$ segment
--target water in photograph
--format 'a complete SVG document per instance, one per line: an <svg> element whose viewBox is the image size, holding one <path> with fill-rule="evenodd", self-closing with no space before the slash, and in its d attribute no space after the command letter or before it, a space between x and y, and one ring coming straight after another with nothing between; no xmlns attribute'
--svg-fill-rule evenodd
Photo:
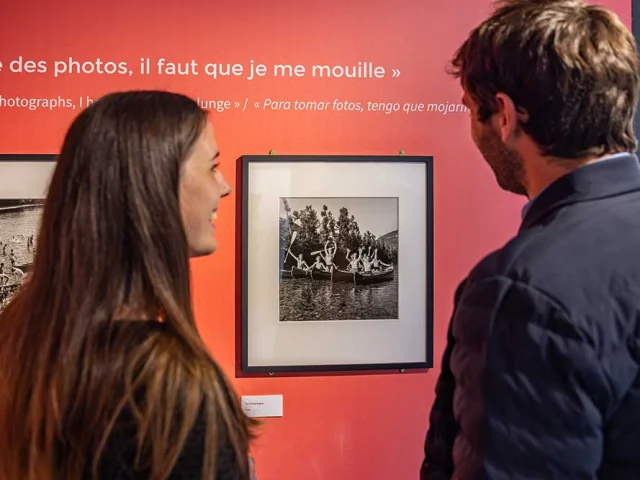
<svg viewBox="0 0 640 480"><path fill-rule="evenodd" d="M314 280L307 278L280 278L279 305L279 313L280 321L292 322L299 321L361 320L378 319L398 319L398 274L397 266L393 280L369 285L356 285L349 283L334 283L330 281Z"/></svg>

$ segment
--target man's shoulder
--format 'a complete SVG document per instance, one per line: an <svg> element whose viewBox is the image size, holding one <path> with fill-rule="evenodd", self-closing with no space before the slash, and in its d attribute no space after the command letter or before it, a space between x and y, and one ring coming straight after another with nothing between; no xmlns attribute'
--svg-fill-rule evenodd
<svg viewBox="0 0 640 480"><path fill-rule="evenodd" d="M588 215L595 210L579 206L563 210L547 223L534 226L522 231L503 246L484 257L471 271L466 281L465 291L469 291L470 285L476 292L481 285L517 285L520 295L544 298L569 318L571 322L588 330L629 331L635 318L640 315L640 256L637 249L640 244L640 215L635 218L627 212L599 212L603 215Z"/></svg>
<svg viewBox="0 0 640 480"><path fill-rule="evenodd" d="M618 275L637 271L636 266L640 269L640 257L637 253L640 242L640 195L635 195L631 198L625 196L572 204L558 209L536 224L522 230L502 246L484 257L472 270L472 276L481 278L488 275L503 275L542 287L555 275L561 277L577 271L607 274L613 271ZM582 284L592 279L588 277L573 278L573 283Z"/></svg>
<svg viewBox="0 0 640 480"><path fill-rule="evenodd" d="M510 239L503 245L488 253L475 264L464 281L463 286L474 284L501 277L511 281L532 284L534 288L538 282L536 277L540 276L542 281L544 276L538 274L542 270L559 268L556 262L547 262L549 248L554 244L547 232L529 230L520 233Z"/></svg>

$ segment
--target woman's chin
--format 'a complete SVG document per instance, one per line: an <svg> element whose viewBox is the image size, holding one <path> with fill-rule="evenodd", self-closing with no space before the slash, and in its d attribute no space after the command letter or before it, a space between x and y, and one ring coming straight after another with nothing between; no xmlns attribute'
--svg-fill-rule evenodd
<svg viewBox="0 0 640 480"><path fill-rule="evenodd" d="M191 258L195 258L204 256L212 254L216 251L218 245L216 239L212 237L206 240L201 242L197 245L190 245L189 250L189 255Z"/></svg>

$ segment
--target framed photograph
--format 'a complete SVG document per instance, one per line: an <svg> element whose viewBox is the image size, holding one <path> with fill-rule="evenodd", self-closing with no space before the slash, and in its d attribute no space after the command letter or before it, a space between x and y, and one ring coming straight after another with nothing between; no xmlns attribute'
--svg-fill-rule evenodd
<svg viewBox="0 0 640 480"><path fill-rule="evenodd" d="M45 197L55 164L56 155L39 154L35 155L23 154L0 154L0 310L1 312L28 277L37 247L37 240Z"/></svg>
<svg viewBox="0 0 640 480"><path fill-rule="evenodd" d="M238 279L241 371L245 374L289 374L317 372L425 369L433 366L433 231L433 198L432 157L391 156L269 156L243 156L238 174L240 213L238 254L241 273Z"/></svg>

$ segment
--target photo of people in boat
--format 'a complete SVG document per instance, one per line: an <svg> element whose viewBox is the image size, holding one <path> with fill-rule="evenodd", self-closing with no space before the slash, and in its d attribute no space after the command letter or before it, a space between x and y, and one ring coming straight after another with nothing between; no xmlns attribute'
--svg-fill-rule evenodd
<svg viewBox="0 0 640 480"><path fill-rule="evenodd" d="M28 277L36 249L37 238L44 201L40 199L0 199L0 312L4 308Z"/></svg>
<svg viewBox="0 0 640 480"><path fill-rule="evenodd" d="M310 321L398 319L398 197L368 197L342 198L280 198L280 265L279 316L280 322Z"/></svg>

